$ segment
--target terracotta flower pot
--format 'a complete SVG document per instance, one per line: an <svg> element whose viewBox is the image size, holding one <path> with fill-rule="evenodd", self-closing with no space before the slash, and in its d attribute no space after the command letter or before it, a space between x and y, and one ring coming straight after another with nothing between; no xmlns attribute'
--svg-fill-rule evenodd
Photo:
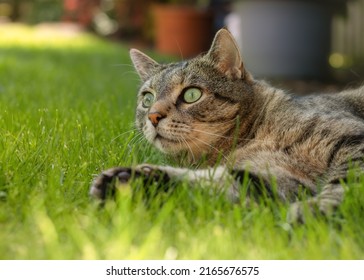
<svg viewBox="0 0 364 280"><path fill-rule="evenodd" d="M94 15L94 11L100 4L100 0L63 0L64 13L63 18L64 21L70 21L75 22L83 26L89 26L92 22L93 17Z"/></svg>
<svg viewBox="0 0 364 280"><path fill-rule="evenodd" d="M213 16L209 11L196 9L192 7L169 5L155 5L152 10L153 14L155 31L155 42L157 50L162 53L182 56L182 58L188 58L208 50L211 41L213 22Z"/></svg>

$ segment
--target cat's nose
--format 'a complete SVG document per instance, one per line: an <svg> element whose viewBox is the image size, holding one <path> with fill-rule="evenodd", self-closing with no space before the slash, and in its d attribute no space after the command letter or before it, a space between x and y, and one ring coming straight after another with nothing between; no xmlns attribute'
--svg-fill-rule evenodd
<svg viewBox="0 0 364 280"><path fill-rule="evenodd" d="M148 116L149 119L155 128L157 126L161 119L163 119L165 116L158 112L151 112L153 113L149 113Z"/></svg>

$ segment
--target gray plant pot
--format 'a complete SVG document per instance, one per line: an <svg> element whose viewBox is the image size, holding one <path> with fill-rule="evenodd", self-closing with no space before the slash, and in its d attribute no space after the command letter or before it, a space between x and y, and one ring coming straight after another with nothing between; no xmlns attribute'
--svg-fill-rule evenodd
<svg viewBox="0 0 364 280"><path fill-rule="evenodd" d="M259 77L282 78L287 79L310 78L324 78L328 76L328 57L330 53L331 29L332 10L318 1L282 0L245 0L235 2L235 12L239 15L240 21L240 26L239 43L246 68L254 74Z"/></svg>

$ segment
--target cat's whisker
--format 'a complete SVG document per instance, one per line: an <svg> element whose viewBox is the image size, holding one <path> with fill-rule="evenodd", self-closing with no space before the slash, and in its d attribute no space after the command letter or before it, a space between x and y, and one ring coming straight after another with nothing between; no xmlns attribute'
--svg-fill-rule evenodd
<svg viewBox="0 0 364 280"><path fill-rule="evenodd" d="M215 136L219 138L230 139L235 138L232 136L227 136L221 135L214 133L209 132L202 130L192 128L191 131L202 133L206 135Z"/></svg>
<svg viewBox="0 0 364 280"><path fill-rule="evenodd" d="M132 145L138 145L143 142L146 142L147 143L146 139L143 137L139 137L139 139L135 141L136 142Z"/></svg>
<svg viewBox="0 0 364 280"><path fill-rule="evenodd" d="M193 162L196 162L196 160L193 152L191 147L188 142L185 138L180 138L187 147L190 152Z"/></svg>
<svg viewBox="0 0 364 280"><path fill-rule="evenodd" d="M188 140L191 140L193 142L195 140L211 148L216 151L219 155L222 155L225 160L228 161L228 158L223 154L221 150L218 149L209 143L206 142L198 138L188 138ZM197 146L199 145L194 142Z"/></svg>
<svg viewBox="0 0 364 280"><path fill-rule="evenodd" d="M130 75L128 76L133 78L130 78L134 81L140 82L140 81L139 77L135 75L135 72L131 71L125 71L127 72L123 72L121 76L123 77L127 75Z"/></svg>
<svg viewBox="0 0 364 280"><path fill-rule="evenodd" d="M231 119L226 121L220 122L210 123L207 125L212 126L218 126L218 127L224 124L236 123L236 118L233 119Z"/></svg>
<svg viewBox="0 0 364 280"><path fill-rule="evenodd" d="M140 139L144 139L144 137L143 133L138 131L139 130L134 129L127 131L123 133L122 133L116 137L112 139L112 142L121 137L127 133L131 133L130 134L134 133L134 134L130 139L130 135L127 139L128 140L126 144L127 145L136 145L134 144L140 141Z"/></svg>
<svg viewBox="0 0 364 280"><path fill-rule="evenodd" d="M115 137L111 140L111 143L120 138L126 134L136 133L140 133L139 132L136 128L132 128L132 129L126 131L122 133L121 133Z"/></svg>
<svg viewBox="0 0 364 280"><path fill-rule="evenodd" d="M233 136L226 136L213 133L202 130L195 129L191 129L191 131L193 131L201 133L212 136L215 136L221 138L228 139L232 139L242 141L253 141L264 143L273 143L273 141L267 140L260 140L254 139L244 138Z"/></svg>
<svg viewBox="0 0 364 280"><path fill-rule="evenodd" d="M127 144L130 149L132 149L132 147L139 147L141 143L146 142L147 142L145 138L141 135L138 136L133 138L134 139Z"/></svg>
<svg viewBox="0 0 364 280"><path fill-rule="evenodd" d="M183 53L179 43L177 40L178 39L175 39L175 43L176 43L179 50L180 55L181 57L181 61L184 61Z"/></svg>
<svg viewBox="0 0 364 280"><path fill-rule="evenodd" d="M134 68L132 64L124 64L120 63L122 64L113 64L109 66L114 67L118 67L123 68L125 67L130 68L130 71L124 71L122 75L123 76L127 75L131 75L135 77L134 80L138 80L139 82L139 78L137 74L134 69Z"/></svg>
<svg viewBox="0 0 364 280"><path fill-rule="evenodd" d="M128 145L134 145L138 144L144 140L146 140L143 134L139 132L140 133L138 133L129 141Z"/></svg>
<svg viewBox="0 0 364 280"><path fill-rule="evenodd" d="M124 64L120 63L122 64L113 64L110 66L115 67L131 67L129 68L134 69L134 66L131 64Z"/></svg>
<svg viewBox="0 0 364 280"><path fill-rule="evenodd" d="M140 80L138 76L136 75L134 71L125 71L121 74L124 75L122 76L129 75L134 77L134 80Z"/></svg>

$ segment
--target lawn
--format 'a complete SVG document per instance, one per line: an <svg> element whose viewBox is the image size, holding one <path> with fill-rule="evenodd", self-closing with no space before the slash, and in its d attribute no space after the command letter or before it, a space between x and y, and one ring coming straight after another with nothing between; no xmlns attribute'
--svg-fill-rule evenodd
<svg viewBox="0 0 364 280"><path fill-rule="evenodd" d="M0 259L364 259L364 180L350 183L347 192L345 202L334 217L327 219L308 218L307 224L292 227L285 222L286 205L277 205L269 200L251 209L229 203L222 197L215 197L205 191L189 189L182 183L174 193L160 195L148 205L135 198L128 191L120 192L116 201L110 201L101 209L88 196L89 186L96 174L108 167L148 162L162 164L167 160L143 142L133 130L134 107L139 81L133 70L128 55L128 48L122 45L103 41L90 35L62 35L53 32L43 33L31 28L19 26L0 26Z"/></svg>

